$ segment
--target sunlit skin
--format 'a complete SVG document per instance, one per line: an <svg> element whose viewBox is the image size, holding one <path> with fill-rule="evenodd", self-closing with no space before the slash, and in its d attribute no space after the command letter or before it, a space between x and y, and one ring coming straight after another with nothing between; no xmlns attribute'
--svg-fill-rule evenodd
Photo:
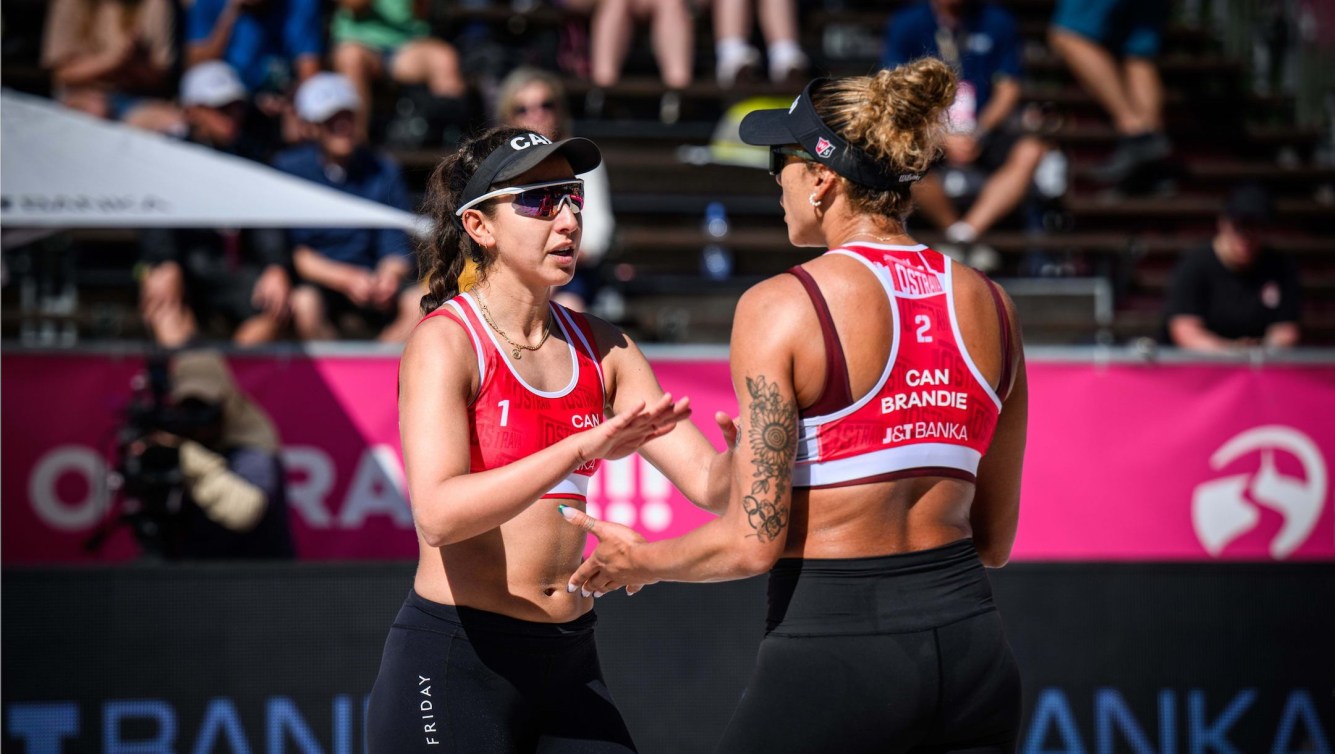
<svg viewBox="0 0 1335 754"><path fill-rule="evenodd" d="M467 331L444 317L431 317L417 326L408 340L400 369L400 422L409 489L421 553L414 587L426 600L478 608L536 622L570 621L592 608L592 596L566 590L567 579L581 561L587 533L566 523L558 513L558 503L583 507L583 502L538 497L586 460L620 458L638 450L696 505L722 507L729 454L719 454L689 420L690 402L664 394L640 349L614 326L591 317L609 406L605 421L504 467L469 473L469 405L480 387L475 355ZM512 210L513 197L503 196L463 213L463 227L491 258L483 279L470 293L486 303L496 326L515 342L541 346L509 364L535 390L556 391L570 383L573 365L569 341L548 320L550 290L570 280L580 233L580 218L567 204L551 219L525 217ZM556 155L508 183L520 185L574 177L568 161ZM544 343L543 332L550 325L553 333Z"/></svg>
<svg viewBox="0 0 1335 754"><path fill-rule="evenodd" d="M984 378L996 388L1006 359L1013 359L1014 374L994 438L978 469L978 485L953 478L930 477L783 493L772 508L789 511L787 529L770 538L748 521L742 503L746 481L766 462L748 442L759 378L779 405L811 406L825 387L825 355L816 311L809 305L793 305L808 298L798 279L790 275L778 275L751 288L738 303L729 358L740 406L742 441L735 452L732 494L724 516L680 537L646 544L616 524L575 515L573 523L590 527L601 540L598 549L571 578L582 589L607 590L627 581L645 583L657 580L707 581L740 578L766 572L779 557L842 558L873 556L928 549L971 536L985 565L997 567L1007 562L1018 522L1019 487L1027 420L1027 387L1021 349L1003 355L995 305L983 277L957 265L953 291L962 339ZM855 212L849 205L843 180L825 167L790 155L777 175L789 240L798 247L835 248L856 240L895 245L916 244L895 219ZM880 378L894 337L892 316L881 285L855 260L837 255L817 257L802 265L813 275L828 303L841 342L860 344L845 350L853 396L866 395ZM797 437L795 409L786 426L771 424L775 436ZM789 445L784 478L791 478L794 450ZM1020 332L1007 301L1013 334Z"/></svg>

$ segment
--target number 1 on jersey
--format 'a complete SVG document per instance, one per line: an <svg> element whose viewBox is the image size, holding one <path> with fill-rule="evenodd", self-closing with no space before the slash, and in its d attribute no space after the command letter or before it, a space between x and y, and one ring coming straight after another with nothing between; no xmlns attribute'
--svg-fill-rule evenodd
<svg viewBox="0 0 1335 754"><path fill-rule="evenodd" d="M918 327L916 334L918 342L923 343L933 342L933 336L927 333L931 327L931 321L930 317L924 314L917 314L914 319L915 323Z"/></svg>
<svg viewBox="0 0 1335 754"><path fill-rule="evenodd" d="M501 410L501 416L499 426L507 426L508 418L508 413L510 405L510 399L506 399L498 402L498 406Z"/></svg>

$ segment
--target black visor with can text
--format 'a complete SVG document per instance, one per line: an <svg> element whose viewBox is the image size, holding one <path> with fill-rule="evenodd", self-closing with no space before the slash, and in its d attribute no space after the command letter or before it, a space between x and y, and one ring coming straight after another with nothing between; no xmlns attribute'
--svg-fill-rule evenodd
<svg viewBox="0 0 1335 754"><path fill-rule="evenodd" d="M494 184L518 177L551 156L558 153L566 158L575 174L585 173L597 168L601 161L600 151L592 141L578 136L554 142L535 132L520 133L504 142L485 159L468 182L458 201L460 207L492 190Z"/></svg>

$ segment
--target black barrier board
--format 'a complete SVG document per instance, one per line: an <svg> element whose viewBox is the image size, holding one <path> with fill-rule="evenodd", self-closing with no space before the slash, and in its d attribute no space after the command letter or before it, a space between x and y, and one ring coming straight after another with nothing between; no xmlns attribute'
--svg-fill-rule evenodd
<svg viewBox="0 0 1335 754"><path fill-rule="evenodd" d="M3 750L8 754L65 754L73 752L210 754L216 752L348 754L363 753L362 716L386 632L412 581L412 564L140 565L110 569L9 569L3 573ZM1278 754L1282 752L1331 752L1335 732L1335 564L1021 564L990 574L1025 684L1021 751L1027 754ZM598 601L598 640L606 677L642 752L711 752L747 680L763 628L764 578L710 585L656 584L633 598L613 594Z"/></svg>

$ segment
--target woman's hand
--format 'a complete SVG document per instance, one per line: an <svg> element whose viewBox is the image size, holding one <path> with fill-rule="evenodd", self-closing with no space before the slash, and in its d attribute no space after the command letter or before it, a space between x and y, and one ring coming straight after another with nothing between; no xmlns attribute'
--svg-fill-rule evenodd
<svg viewBox="0 0 1335 754"><path fill-rule="evenodd" d="M650 407L641 402L634 408L605 421L597 427L574 436L584 443L581 450L582 463L597 459L615 460L633 453L645 443L670 432L678 422L688 419L691 413L688 397L674 403L670 394L666 393Z"/></svg>
<svg viewBox="0 0 1335 754"><path fill-rule="evenodd" d="M562 505L557 508L566 521L585 530L599 539L598 547L573 574L567 585L567 592L580 590L584 597L593 596L598 597L625 586L628 596L638 592L645 583L653 583L643 577L632 574L633 561L632 550L646 541L643 536L626 526L596 519L575 508ZM638 583L630 584L626 582L632 577Z"/></svg>

